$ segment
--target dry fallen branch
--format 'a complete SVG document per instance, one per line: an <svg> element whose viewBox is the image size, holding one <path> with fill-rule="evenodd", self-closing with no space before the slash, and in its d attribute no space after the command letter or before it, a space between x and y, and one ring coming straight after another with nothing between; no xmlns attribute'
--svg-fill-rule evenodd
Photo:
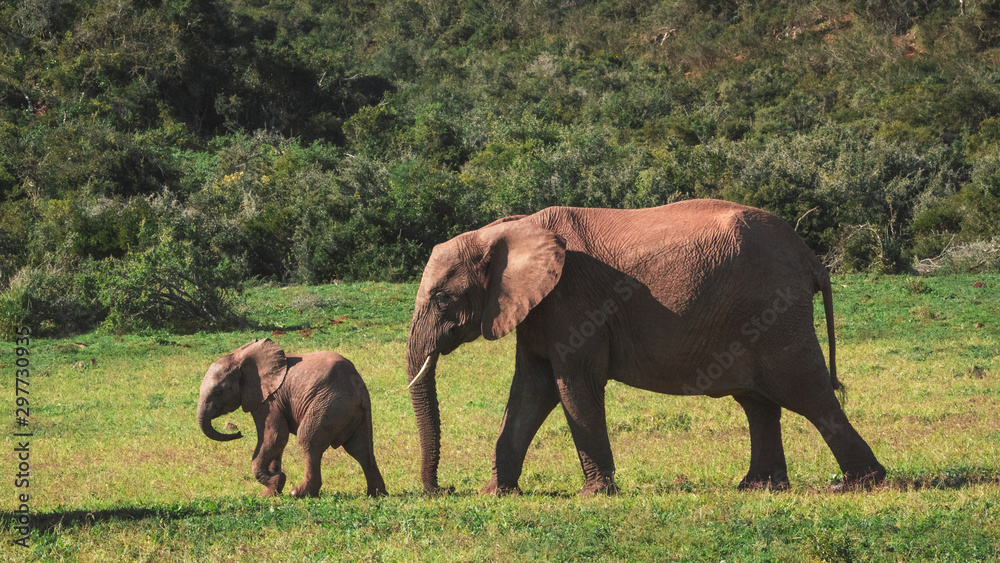
<svg viewBox="0 0 1000 563"><path fill-rule="evenodd" d="M801 216L800 216L795 225L794 229L797 233L800 224L803 219L810 213L818 209L820 207L818 206L817 206L807 211Z"/></svg>

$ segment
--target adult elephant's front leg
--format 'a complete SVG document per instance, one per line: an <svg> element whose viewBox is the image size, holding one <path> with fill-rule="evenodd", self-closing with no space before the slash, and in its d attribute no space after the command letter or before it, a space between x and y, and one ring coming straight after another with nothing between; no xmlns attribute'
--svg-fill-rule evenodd
<svg viewBox="0 0 1000 563"><path fill-rule="evenodd" d="M561 381L559 387L564 410L585 477L586 481L579 494L584 497L600 494L617 494L618 488L614 481L615 467L608 434L605 413L603 387L600 392L587 386L571 383L565 384Z"/></svg>
<svg viewBox="0 0 1000 563"><path fill-rule="evenodd" d="M618 488L614 481L615 467L607 427L605 405L606 367L607 363L603 353L598 353L583 360L567 366L556 368L556 382L560 398L579 457L586 481L579 494L584 497L600 494L617 494Z"/></svg>
<svg viewBox="0 0 1000 563"><path fill-rule="evenodd" d="M530 358L519 347L516 358L515 372L493 459L492 477L482 491L483 494L520 494L519 481L528 448L538 429L560 400L550 364L542 358Z"/></svg>

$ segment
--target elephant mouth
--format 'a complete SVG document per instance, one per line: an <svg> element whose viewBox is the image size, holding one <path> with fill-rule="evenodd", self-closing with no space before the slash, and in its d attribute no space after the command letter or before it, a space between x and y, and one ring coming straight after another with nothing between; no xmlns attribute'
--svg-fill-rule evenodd
<svg viewBox="0 0 1000 563"><path fill-rule="evenodd" d="M447 340L440 342L436 349L428 353L422 367L408 385L408 389L425 376L427 372L435 370L436 360L441 354L445 356L456 350L463 344L476 340L480 335L471 333L464 339L453 333L449 333Z"/></svg>
<svg viewBox="0 0 1000 563"><path fill-rule="evenodd" d="M471 324L453 328L445 333L442 338L439 338L436 353L443 355L448 355L464 344L473 342L482 336L482 332L477 329L478 325Z"/></svg>

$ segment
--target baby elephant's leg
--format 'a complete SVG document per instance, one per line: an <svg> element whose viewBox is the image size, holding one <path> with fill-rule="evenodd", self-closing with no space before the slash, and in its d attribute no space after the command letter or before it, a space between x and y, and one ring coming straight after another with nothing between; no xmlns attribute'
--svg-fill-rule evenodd
<svg viewBox="0 0 1000 563"><path fill-rule="evenodd" d="M326 449L325 445L322 447L303 447L305 455L305 472L302 483L291 490L292 496L296 498L311 497L317 497L322 484L321 467L322 454Z"/></svg>
<svg viewBox="0 0 1000 563"><path fill-rule="evenodd" d="M317 497L322 484L321 463L323 453L332 446L338 447L340 438L334 428L314 417L300 424L298 435L298 440L303 450L305 461L305 470L302 482L290 491L294 498Z"/></svg>
<svg viewBox="0 0 1000 563"><path fill-rule="evenodd" d="M279 453L278 457L271 462L269 469L271 473L281 473L282 471L281 466L282 468L282 457L280 453Z"/></svg>
<svg viewBox="0 0 1000 563"><path fill-rule="evenodd" d="M289 431L285 425L259 424L258 429L258 444L252 460L252 471L255 478L266 488L259 493L260 496L276 496L281 494L287 477L281 470L281 459L283 450L287 443Z"/></svg>

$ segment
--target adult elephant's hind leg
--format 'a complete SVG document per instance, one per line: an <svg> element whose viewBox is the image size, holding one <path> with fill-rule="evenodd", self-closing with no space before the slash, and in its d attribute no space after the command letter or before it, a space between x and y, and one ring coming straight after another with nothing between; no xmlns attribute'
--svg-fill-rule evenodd
<svg viewBox="0 0 1000 563"><path fill-rule="evenodd" d="M545 360L528 358L518 346L515 372L494 455L491 479L483 489L482 494L517 494L521 492L518 482L523 469L524 460L531 442L541 425L558 403L559 396L550 364Z"/></svg>
<svg viewBox="0 0 1000 563"><path fill-rule="evenodd" d="M850 423L831 389L828 397L824 397L818 406L811 411L804 409L802 413L819 431L837 460L843 474L843 488L865 488L881 484L886 475L886 470L877 460L871 448Z"/></svg>
<svg viewBox="0 0 1000 563"><path fill-rule="evenodd" d="M756 394L734 396L744 410L748 419L751 443L751 459L748 473L739 484L739 490L750 490L770 487L775 490L786 490L789 486L786 462L782 442L780 420L782 407Z"/></svg>
<svg viewBox="0 0 1000 563"><path fill-rule="evenodd" d="M807 418L818 430L837 460L843 474L843 483L846 488L867 487L880 484L886 475L885 468L879 463L870 447L848 420L830 383L830 378L822 359L822 355L817 351L812 367L787 380L781 388L781 393L775 396L775 400L782 406Z"/></svg>

